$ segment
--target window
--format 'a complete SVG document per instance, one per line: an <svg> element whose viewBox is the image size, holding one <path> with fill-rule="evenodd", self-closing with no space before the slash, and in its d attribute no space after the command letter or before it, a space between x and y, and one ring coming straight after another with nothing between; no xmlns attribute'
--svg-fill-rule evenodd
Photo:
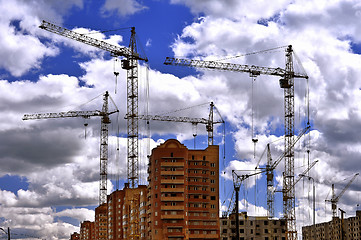
<svg viewBox="0 0 361 240"><path fill-rule="evenodd" d="M213 184L215 183L215 180L213 179L212 178L210 182Z"/></svg>
<svg viewBox="0 0 361 240"><path fill-rule="evenodd" d="M223 233L227 233L227 229L223 229Z"/></svg>
<svg viewBox="0 0 361 240"><path fill-rule="evenodd" d="M171 157L173 157L173 152L171 152Z"/></svg>
<svg viewBox="0 0 361 240"><path fill-rule="evenodd" d="M215 175L215 171L211 171L211 175Z"/></svg>
<svg viewBox="0 0 361 240"><path fill-rule="evenodd" d="M211 200L216 200L216 196L211 196Z"/></svg>
<svg viewBox="0 0 361 240"><path fill-rule="evenodd" d="M203 160L206 160L206 156L203 156Z"/></svg>
<svg viewBox="0 0 361 240"><path fill-rule="evenodd" d="M211 163L210 165L211 167L215 167L215 163Z"/></svg>
<svg viewBox="0 0 361 240"><path fill-rule="evenodd" d="M215 205L213 204L211 204L211 209L215 209Z"/></svg>
<svg viewBox="0 0 361 240"><path fill-rule="evenodd" d="M211 191L214 192L215 192L215 188L211 188Z"/></svg>

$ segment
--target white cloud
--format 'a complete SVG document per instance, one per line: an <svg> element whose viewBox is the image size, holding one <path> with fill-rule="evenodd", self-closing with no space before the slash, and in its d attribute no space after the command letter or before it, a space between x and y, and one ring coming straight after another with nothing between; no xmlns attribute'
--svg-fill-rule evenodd
<svg viewBox="0 0 361 240"><path fill-rule="evenodd" d="M270 18L277 14L291 2L290 0L278 0L271 3L273 4L269 4L264 0L251 1L253 0L240 1L234 0L219 1L215 0L171 0L171 3L178 4L183 4L189 7L193 13L197 14L200 13L204 14L208 16L223 18L235 19L240 20L245 18L250 19L254 21L256 20L266 18L264 19Z"/></svg>
<svg viewBox="0 0 361 240"><path fill-rule="evenodd" d="M55 216L62 217L71 217L71 218L79 220L81 222L87 220L91 221L95 221L94 216L95 218L95 211L87 209L88 208L74 208L72 209L67 209L56 213Z"/></svg>
<svg viewBox="0 0 361 240"><path fill-rule="evenodd" d="M148 8L147 7L137 0L107 0L102 8L103 13L107 15L115 11L116 12L121 16L125 16L132 15L136 13L144 10Z"/></svg>
<svg viewBox="0 0 361 240"><path fill-rule="evenodd" d="M83 119L44 120L22 123L21 118L24 113L75 110L82 104L107 90L114 93L115 79L113 72L114 61L102 59L102 53L96 49L46 32L37 28L41 17L39 8L24 1L0 1L0 8L4 14L0 18L0 29L3 34L4 47L0 51L0 56L10 61L3 61L1 67L18 77L32 69L40 68L43 57L58 55L58 49L51 44L62 43L94 58L90 61L78 63L85 74L79 78L67 75L43 75L35 82L24 80L9 82L5 80L0 81L0 130L2 151L0 176L9 172L28 178L30 188L16 193L0 191L0 212L9 217L6 221L9 226L31 228L33 223L41 226L40 235L67 239L69 232L79 230L70 224L55 221L55 217L70 217L80 220L93 214L91 210L77 208L56 213L49 205L77 204L82 206L97 203L99 171L99 119L89 120L87 139L84 139ZM305 1L279 1L275 4L266 4L262 1L227 1L220 5L218 1L178 1L171 1L189 6L194 13L205 13L204 17L186 27L172 45L175 55L196 57L211 60L288 44L292 44L310 78L310 109L313 129L310 134L311 160L321 159L311 172L317 183L318 207L317 213L319 221L323 220L324 201L330 188L330 181L338 182L358 171L361 145L358 134L361 120L359 67L361 62L360 56L351 52L351 43L360 41L358 28L360 5L357 1L340 1L302 4ZM170 113L175 109L185 108L214 100L224 119L230 123L236 152L226 169L225 179L231 180L231 169L253 169L266 143L275 141L272 151L274 158L283 151L283 107L283 92L278 85L278 78L261 76L257 80L256 116L252 119L252 104L251 81L246 74L214 71L201 71L199 75L180 78L150 69L150 114ZM229 60L235 63L277 67L284 67L284 50L280 50L261 55L251 55ZM174 134L181 140L192 139L192 127L171 123L159 123L151 122L152 134ZM123 17L146 9L141 3L133 1L121 2L107 1L102 9L106 14L116 11ZM117 95L112 95L120 110L120 116L125 116L126 88L126 71L119 69ZM301 129L305 110L304 102L305 82L296 81L296 126ZM58 1L52 1L47 6L49 18L62 22L60 14L72 6L83 8L82 1L67 1L58 12L50 7ZM359 181L344 196L342 205L350 212L359 192ZM295 160L297 171L306 161L303 149L297 146ZM305 194L300 192L298 211L305 215L309 214ZM118 152L110 150L110 169L125 165L126 159L122 157L117 164L114 160ZM115 44L122 44L122 36L106 38L103 34L91 35ZM250 128L253 119L257 132L256 159ZM188 110L189 116L208 117L208 110ZM247 198L249 215L266 212L260 205L256 211ZM126 139L120 138L120 153L123 157L126 153ZM102 103L101 99L86 106L90 110L98 109ZM276 171L276 180L282 185L282 163ZM141 140L143 159L147 155L146 140ZM53 43L44 44L38 40L39 36L52 39ZM119 172L111 170L109 174L119 174L123 180L126 175L125 169ZM126 122L120 119L121 132L125 132ZM140 67L140 79L146 75L145 69ZM112 135L110 141L114 148L117 139ZM155 146L161 142L152 140L149 145ZM141 174L146 176L146 168L142 166ZM140 101L139 109L144 109L144 101ZM76 29L87 33L93 31L86 29ZM263 18L263 25L256 23ZM79 86L80 79L86 86ZM264 20L275 16L275 20ZM264 157L260 164L266 164ZM233 159L243 159L242 163ZM305 145L306 139L299 143ZM109 182L109 190L113 187Z"/></svg>

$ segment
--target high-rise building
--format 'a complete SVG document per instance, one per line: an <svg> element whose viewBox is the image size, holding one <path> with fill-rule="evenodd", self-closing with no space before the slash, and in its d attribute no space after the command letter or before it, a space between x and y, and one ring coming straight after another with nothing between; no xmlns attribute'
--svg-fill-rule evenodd
<svg viewBox="0 0 361 240"><path fill-rule="evenodd" d="M334 217L331 221L308 226L302 227L302 240L340 240L353 239L351 240L361 239L361 211L356 211L356 216L343 219L341 219L338 217Z"/></svg>
<svg viewBox="0 0 361 240"><path fill-rule="evenodd" d="M72 233L74 234L71 234L70 240L79 240L80 238L80 234L76 232Z"/></svg>
<svg viewBox="0 0 361 240"><path fill-rule="evenodd" d="M80 240L95 240L95 223L90 221L85 221L81 223L80 230Z"/></svg>
<svg viewBox="0 0 361 240"><path fill-rule="evenodd" d="M149 209L148 214L148 239L158 240L169 239L175 240L182 239L219 239L219 148L215 145L210 146L203 150L190 150L178 141L174 139L170 139L152 150L148 168L148 205Z"/></svg>
<svg viewBox="0 0 361 240"><path fill-rule="evenodd" d="M239 240L253 239L254 240L258 239L267 240L286 240L286 223L284 219L279 220L273 219L269 219L268 217L256 216L248 216L246 211L239 214L239 236L240 236ZM233 213L226 217L222 217L220 221L220 225L221 231L220 236L220 240L231 240L236 239L236 215L237 214Z"/></svg>
<svg viewBox="0 0 361 240"><path fill-rule="evenodd" d="M115 191L109 195L107 199L108 207L108 236L109 240L130 239L147 239L147 224L146 217L147 203L146 205L147 197L147 186L139 184L137 188L129 188L129 184L125 184L124 189Z"/></svg>
<svg viewBox="0 0 361 240"><path fill-rule="evenodd" d="M107 203L104 203L96 208L95 211L95 236L97 240L107 240L108 224L108 220Z"/></svg>

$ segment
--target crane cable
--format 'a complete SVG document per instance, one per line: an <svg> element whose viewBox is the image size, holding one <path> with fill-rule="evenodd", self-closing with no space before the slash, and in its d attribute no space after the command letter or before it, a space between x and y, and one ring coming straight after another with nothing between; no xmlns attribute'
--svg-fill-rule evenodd
<svg viewBox="0 0 361 240"><path fill-rule="evenodd" d="M145 113L147 117L149 114L149 105L150 97L149 92L150 94L149 74L149 64L147 63L145 63L146 69L146 85L145 92L146 100ZM150 154L150 139L151 137L149 119L146 123L146 133L147 137L146 148L146 157L149 158ZM146 160L145 163L147 162ZM145 165L144 167L146 167Z"/></svg>
<svg viewBox="0 0 361 240"><path fill-rule="evenodd" d="M255 112L255 98L256 84L256 76L252 76L251 78L252 84L251 103L252 101L251 119L251 125L252 137L252 141L254 145L254 153L253 156L255 161L256 155L256 145L258 141L257 137L255 135L255 128L254 124Z"/></svg>
<svg viewBox="0 0 361 240"><path fill-rule="evenodd" d="M226 60L233 59L246 56L253 55L261 53L265 53L280 49L288 47L286 46L279 46L281 47L277 47L269 49L259 51L243 54L238 55L224 58L222 59L214 60L217 61L222 61Z"/></svg>
<svg viewBox="0 0 361 240"><path fill-rule="evenodd" d="M118 58L114 58L113 72L115 77L115 94L117 94L117 85L119 73L118 66Z"/></svg>

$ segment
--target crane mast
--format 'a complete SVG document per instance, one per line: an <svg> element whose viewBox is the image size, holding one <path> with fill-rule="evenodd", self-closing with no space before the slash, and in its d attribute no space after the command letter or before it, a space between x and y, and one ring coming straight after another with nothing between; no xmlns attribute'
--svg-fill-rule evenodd
<svg viewBox="0 0 361 240"><path fill-rule="evenodd" d="M29 114L23 115L23 120L47 119L56 118L62 118L81 117L87 119L94 116L101 117L100 145L100 163L99 200L99 205L107 202L107 173L108 151L108 126L111 122L109 116L110 115L120 111L117 109L114 111L109 112L108 107L108 101L109 95L106 91L103 97L103 105L101 111L97 110L93 111L73 111L54 113Z"/></svg>
<svg viewBox="0 0 361 240"><path fill-rule="evenodd" d="M39 27L50 32L57 34L94 47L101 49L110 53L114 57L126 57L122 62L122 68L127 71L127 113L129 116L127 123L127 132L128 136L127 145L128 150L127 155L127 176L131 186L133 188L137 187L139 179L139 161L138 157L139 153L138 146L138 117L137 119L138 111L138 60L148 61L147 57L142 57L137 53L135 28L131 27L131 35L129 47L122 47L114 45L108 43L67 29L53 24L43 20L41 25Z"/></svg>
<svg viewBox="0 0 361 240"><path fill-rule="evenodd" d="M285 143L285 148L286 152L285 159L285 166L283 182L283 188L288 191L283 192L283 210L285 219L287 219L287 224L286 239L293 240L297 240L296 218L295 209L295 200L294 177L294 147L289 148L293 143L293 137L295 132L294 127L295 118L294 109L294 79L293 72L294 74L293 63L293 51L292 46L288 46L286 50L286 67L285 71L284 78L280 80L281 88L284 88L284 99Z"/></svg>
<svg viewBox="0 0 361 240"><path fill-rule="evenodd" d="M139 178L139 157L138 155L139 151L138 146L138 105L138 63L135 54L137 51L135 35L135 28L133 27L131 31L131 37L129 47L131 53L127 60L122 60L123 68L127 70L127 114L129 117L127 120L127 147L128 151L127 158L128 156L127 165L127 175L130 182L130 186L134 188L138 186Z"/></svg>
<svg viewBox="0 0 361 240"><path fill-rule="evenodd" d="M275 217L274 216L274 188L273 190L274 184L274 174L273 169L270 168L271 165L272 167L273 162L270 149L270 144L267 144L267 162L266 169L267 189L267 204L268 216L271 218Z"/></svg>
<svg viewBox="0 0 361 240"><path fill-rule="evenodd" d="M294 124L295 120L294 111L294 78L308 78L307 74L295 73L293 67L293 50L290 44L286 49L285 57L286 65L285 69L279 68L262 67L251 65L244 65L228 63L224 63L215 61L208 61L185 59L173 58L167 57L164 63L166 65L186 66L191 67L212 69L219 70L241 72L249 73L253 77L263 74L264 75L270 75L283 77L280 80L280 87L284 89L284 98L285 144L284 146L285 150L285 176L283 184L284 189L288 189L294 185L294 138L293 140L294 132ZM283 207L284 217L287 223L286 240L297 240L295 207L295 193L294 188L289 191L283 193Z"/></svg>

